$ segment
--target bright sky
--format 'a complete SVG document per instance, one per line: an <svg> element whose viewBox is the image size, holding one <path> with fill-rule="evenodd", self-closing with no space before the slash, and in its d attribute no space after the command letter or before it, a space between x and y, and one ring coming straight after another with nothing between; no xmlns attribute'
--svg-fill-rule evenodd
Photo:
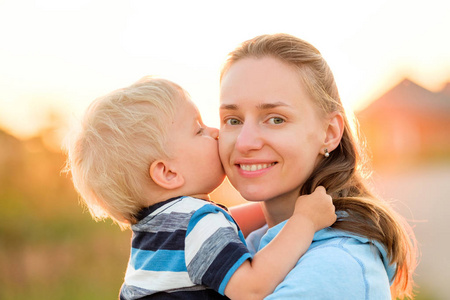
<svg viewBox="0 0 450 300"><path fill-rule="evenodd" d="M282 32L293 34L310 42L321 51L334 72L342 98L347 105L357 109L379 96L405 76L432 90L439 90L450 77L450 2L442 0L414 1L391 0L375 1L344 0L300 1L264 1L199 1L141 0L137 1L55 0L0 0L0 126L21 137L27 137L39 130L51 111L60 113L64 119L79 118L93 99L113 90L130 84L145 75L159 75L175 81L187 89L202 112L205 123L218 127L218 82L219 68L227 53L239 43L260 34Z"/></svg>

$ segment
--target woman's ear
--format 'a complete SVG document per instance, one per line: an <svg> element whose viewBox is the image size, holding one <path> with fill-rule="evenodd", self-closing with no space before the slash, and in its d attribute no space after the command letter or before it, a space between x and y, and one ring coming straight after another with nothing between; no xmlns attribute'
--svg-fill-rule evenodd
<svg viewBox="0 0 450 300"><path fill-rule="evenodd" d="M338 112L334 112L329 115L328 120L326 132L326 135L324 143L324 148L325 148L330 152L336 149L340 142L343 134L344 128L344 120L342 115Z"/></svg>
<svg viewBox="0 0 450 300"><path fill-rule="evenodd" d="M175 189L180 187L185 183L184 178L181 174L176 172L173 168L170 167L170 163L164 160L157 160L150 165L149 174L152 179L155 183L163 188L170 190Z"/></svg>

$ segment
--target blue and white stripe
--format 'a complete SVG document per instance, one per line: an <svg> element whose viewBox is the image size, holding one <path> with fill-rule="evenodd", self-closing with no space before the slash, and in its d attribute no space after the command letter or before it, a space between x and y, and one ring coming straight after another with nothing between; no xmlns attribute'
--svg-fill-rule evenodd
<svg viewBox="0 0 450 300"><path fill-rule="evenodd" d="M246 246L244 238L236 223L226 211L207 201L190 197L182 197L163 202L148 208L148 214L137 224L132 226L133 233L131 254L124 282L121 291L120 299L139 299L176 298L170 296L176 296L181 299L189 299L200 293L211 295L204 299L216 299L221 297L217 292L223 295L225 287L234 271L247 259L251 258Z"/></svg>

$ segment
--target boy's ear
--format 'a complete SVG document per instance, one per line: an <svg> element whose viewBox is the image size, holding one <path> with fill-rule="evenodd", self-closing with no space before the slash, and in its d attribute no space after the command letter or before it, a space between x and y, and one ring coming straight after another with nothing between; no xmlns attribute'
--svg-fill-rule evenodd
<svg viewBox="0 0 450 300"><path fill-rule="evenodd" d="M164 160L157 160L150 165L149 174L153 181L158 185L164 188L169 190L174 189L181 187L184 183L184 179L182 175L171 168L169 163Z"/></svg>
<svg viewBox="0 0 450 300"><path fill-rule="evenodd" d="M342 115L338 112L334 112L329 115L328 123L326 131L326 135L324 143L329 152L334 151L332 150L336 149L340 142L343 134L344 128L344 120Z"/></svg>

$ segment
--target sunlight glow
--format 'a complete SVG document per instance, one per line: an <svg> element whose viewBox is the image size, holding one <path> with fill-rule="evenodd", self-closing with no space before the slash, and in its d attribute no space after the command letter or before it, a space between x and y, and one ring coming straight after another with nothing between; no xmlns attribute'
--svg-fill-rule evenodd
<svg viewBox="0 0 450 300"><path fill-rule="evenodd" d="M365 3L354 0L343 3L329 0L318 3L307 3L252 1L240 2L233 0L222 6L206 1L155 2L145 1L81 1L31 0L19 1L0 1L0 25L3 43L0 53L0 126L21 137L30 137L43 128L47 111L60 111L62 116L80 116L93 99L110 91L130 84L146 75L158 75L177 82L189 92L202 113L205 123L218 127L218 88L219 69L227 54L239 43L256 35L265 33L286 32L309 41L321 51L333 70L343 102L357 111L406 76L431 89L437 89L450 79L450 45L445 38L450 27L450 4L444 1L431 0L425 5L400 0ZM257 5L259 13L253 13Z"/></svg>

